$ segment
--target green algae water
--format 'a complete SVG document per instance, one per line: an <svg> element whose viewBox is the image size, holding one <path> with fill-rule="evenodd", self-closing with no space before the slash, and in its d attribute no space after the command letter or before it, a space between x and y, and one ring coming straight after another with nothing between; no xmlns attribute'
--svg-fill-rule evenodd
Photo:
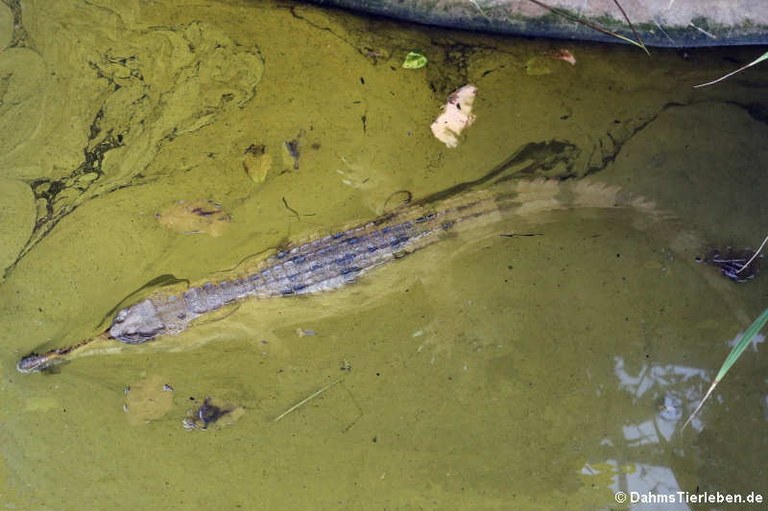
<svg viewBox="0 0 768 511"><path fill-rule="evenodd" d="M713 89L691 89L760 55L761 49L654 51L651 57L630 48L496 37L375 20L291 2L107 2L8 2L0 7L0 264L0 498L5 509L727 509L739 506L685 501L685 492L768 497L764 433L768 409L762 336L742 357L688 431L679 428L705 391L737 337L768 304L766 275L737 286L694 260L710 247L755 247L766 234L768 70L759 66ZM536 174L609 185L650 202L663 220L651 222L639 211L578 210L542 213L521 223L502 221L482 236L456 236L366 275L359 283L325 295L246 302L177 335L134 347L115 343L61 366L56 374L20 375L14 365L26 353L66 346L104 330L117 307L160 282L201 282L281 247L376 217L410 194L416 199L481 176L527 144L555 140L573 144L572 165ZM453 150L434 139L429 128L451 92L470 82L478 87L474 121ZM233 411L205 430L186 431L182 423L208 396ZM428 66L413 71L400 66L410 50L427 55ZM620 490L636 500L672 495L672 503L616 502ZM553 58L563 48L574 54L576 65Z"/></svg>

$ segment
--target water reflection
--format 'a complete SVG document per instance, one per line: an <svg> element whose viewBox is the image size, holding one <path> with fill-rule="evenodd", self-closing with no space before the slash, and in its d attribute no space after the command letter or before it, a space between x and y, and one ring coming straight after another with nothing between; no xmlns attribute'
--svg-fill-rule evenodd
<svg viewBox="0 0 768 511"><path fill-rule="evenodd" d="M643 365L636 374L630 374L625 368L625 360L621 357L615 357L615 372L620 382L619 388L631 394L635 403L647 404L649 399L656 403L656 409L653 417L637 425L625 426L624 435L630 445L654 444L664 440L669 441L684 414L692 412L702 395L702 389L706 391L708 376L707 371L697 368L675 365ZM690 426L699 431L703 426L698 418L694 418Z"/></svg>
<svg viewBox="0 0 768 511"><path fill-rule="evenodd" d="M687 366L670 364L662 365L644 363L635 370L628 370L624 356L615 356L614 361L614 372L619 381L619 389L630 394L634 406L644 408L647 417L639 422L623 425L623 436L629 449L658 446L667 451L678 451L678 455L691 448L680 445L680 427L696 407L710 384L714 373L710 370ZM622 462L612 459L585 464L581 471L582 475L600 478L607 475L611 480L610 487L613 492L623 492L630 501L629 509L640 510L658 509L662 504L665 509L690 510L689 500L695 503L699 490L680 485L674 467L639 461L643 455L635 462L631 449L627 460ZM703 419L699 415L690 422L689 427L700 433L705 427ZM752 351L757 352L757 346L765 341L765 336L757 334L751 344ZM732 348L740 340L740 334L724 344ZM715 394L714 401L728 408L721 394ZM606 438L603 445L613 446L613 440Z"/></svg>

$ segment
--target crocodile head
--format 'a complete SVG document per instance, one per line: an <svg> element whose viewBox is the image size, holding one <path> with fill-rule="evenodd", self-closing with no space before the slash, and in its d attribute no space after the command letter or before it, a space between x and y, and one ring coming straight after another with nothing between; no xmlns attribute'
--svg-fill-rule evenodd
<svg viewBox="0 0 768 511"><path fill-rule="evenodd" d="M21 373L26 374L48 370L56 364L60 362L60 354L56 351L51 351L47 353L39 354L34 352L22 358L17 365L17 370Z"/></svg>
<svg viewBox="0 0 768 511"><path fill-rule="evenodd" d="M120 341L132 344L137 344L147 342L164 333L165 333L165 326L159 317L156 309L151 300L148 299L121 310L114 319L109 331L111 337Z"/></svg>

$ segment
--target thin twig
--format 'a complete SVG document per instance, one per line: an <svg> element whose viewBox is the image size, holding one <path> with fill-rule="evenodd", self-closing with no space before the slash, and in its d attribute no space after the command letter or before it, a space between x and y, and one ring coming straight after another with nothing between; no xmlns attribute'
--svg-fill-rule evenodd
<svg viewBox="0 0 768 511"><path fill-rule="evenodd" d="M323 387L309 396L292 406L273 420L273 422L278 422L287 415L323 393L330 388L342 381L342 379L340 378Z"/></svg>
<svg viewBox="0 0 768 511"><path fill-rule="evenodd" d="M644 42L639 34L631 22L623 8L618 1L619 0L614 0L614 2L620 11L625 20L632 31L637 41L642 48L646 52L649 56L650 54Z"/></svg>
<svg viewBox="0 0 768 511"><path fill-rule="evenodd" d="M538 0L528 0L531 2L555 14L585 26L599 32L624 41L628 43L641 48L648 54L650 54L643 43L636 41L591 22L577 17L567 12L550 6Z"/></svg>
<svg viewBox="0 0 768 511"><path fill-rule="evenodd" d="M477 0L469 0L469 2L473 4L476 9L478 10L481 15L489 21L492 21L490 17L486 14L479 4Z"/></svg>
<svg viewBox="0 0 768 511"><path fill-rule="evenodd" d="M282 201L286 209L287 209L295 215L297 219L300 218L300 214L296 210L289 206L289 205L285 197L282 197Z"/></svg>

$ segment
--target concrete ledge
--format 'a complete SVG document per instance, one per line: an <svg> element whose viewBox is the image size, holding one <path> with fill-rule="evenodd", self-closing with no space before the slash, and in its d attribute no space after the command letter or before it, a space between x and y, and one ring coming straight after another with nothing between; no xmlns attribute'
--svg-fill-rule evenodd
<svg viewBox="0 0 768 511"><path fill-rule="evenodd" d="M621 42L616 38L599 32L567 18L555 14L529 0L309 0L316 4L329 5L420 23L447 27L518 35L612 42ZM681 47L742 45L768 44L768 0L618 0L646 44L650 46ZM545 4L604 27L626 37L634 38L614 0L543 0Z"/></svg>

